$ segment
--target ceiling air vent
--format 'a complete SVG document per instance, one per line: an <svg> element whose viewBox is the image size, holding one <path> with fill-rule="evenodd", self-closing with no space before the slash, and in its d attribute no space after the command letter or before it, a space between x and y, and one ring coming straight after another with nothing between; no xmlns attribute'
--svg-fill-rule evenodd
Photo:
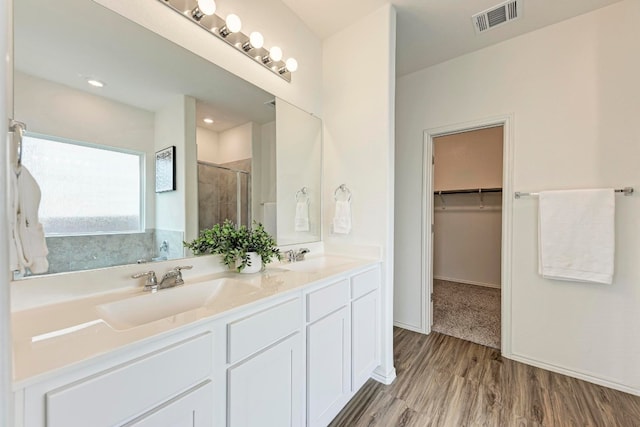
<svg viewBox="0 0 640 427"><path fill-rule="evenodd" d="M476 33L481 33L518 18L522 16L522 6L523 0L511 0L488 9L472 16L473 21Z"/></svg>

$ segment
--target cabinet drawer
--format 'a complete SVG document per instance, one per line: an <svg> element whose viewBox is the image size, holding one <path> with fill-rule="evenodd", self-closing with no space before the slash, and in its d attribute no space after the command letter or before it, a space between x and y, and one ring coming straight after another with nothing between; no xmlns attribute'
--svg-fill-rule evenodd
<svg viewBox="0 0 640 427"><path fill-rule="evenodd" d="M118 425L129 419L158 405L199 382L210 375L212 363L212 333L205 333L96 375L46 393L46 415L48 427L91 427Z"/></svg>
<svg viewBox="0 0 640 427"><path fill-rule="evenodd" d="M362 296L379 287L380 279L380 270L376 268L356 275L351 278L351 298L356 299Z"/></svg>
<svg viewBox="0 0 640 427"><path fill-rule="evenodd" d="M301 298L297 298L228 324L227 328L228 336L228 346L227 363L233 363L242 359L301 329Z"/></svg>
<svg viewBox="0 0 640 427"><path fill-rule="evenodd" d="M349 284L347 279L341 281L318 290L307 294L307 322L313 322L318 319L348 304L349 300Z"/></svg>

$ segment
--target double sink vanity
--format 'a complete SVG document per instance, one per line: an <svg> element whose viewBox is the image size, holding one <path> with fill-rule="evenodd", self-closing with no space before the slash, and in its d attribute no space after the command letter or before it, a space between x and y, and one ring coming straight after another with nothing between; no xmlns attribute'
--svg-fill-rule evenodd
<svg viewBox="0 0 640 427"><path fill-rule="evenodd" d="M144 292L142 278L140 284L13 312L14 344L14 385L17 424L24 427L125 426L326 426L372 374L380 360L380 266L379 262L338 256L318 255L299 262L272 264L261 273L249 274L198 271L198 266L189 272L184 285L154 292Z"/></svg>
<svg viewBox="0 0 640 427"><path fill-rule="evenodd" d="M115 12L102 2L120 6L128 2L62 0L50 3L21 0L13 3L13 116L29 126L25 139L94 149L103 156L121 152L137 156L138 173L113 191L96 192L112 180L101 178L80 201L64 201L46 226L50 275L16 274L11 282L15 416L18 427L185 426L326 426L381 364L381 262L322 254L322 120ZM281 246L318 246L306 260L269 265L262 273L240 274L226 270L214 255L185 259L183 242L196 238L206 214L216 211L236 224L263 223ZM78 206L119 205L105 202L107 195L138 188L132 211L78 213ZM172 152L174 190L159 191L155 184L159 154ZM148 2L143 18L162 20L163 27L180 26L184 20L159 2ZM152 269L161 277L184 277L184 285L148 292L143 289ZM50 189L63 188L53 178L36 177L42 190L40 221L45 223L43 204L64 200ZM308 230L296 229L296 209L306 201ZM203 164L217 172L215 184L198 178ZM85 84L89 73L108 80L100 90ZM104 229L104 225L126 219L129 229ZM82 223L98 224L97 229L65 229ZM349 242L336 249L361 254L364 247L346 248ZM69 182L89 182L89 173ZM23 166L35 172L33 168L25 154ZM379 247L367 252L378 258ZM175 266L194 267L181 273ZM78 69L87 69L86 76L78 76ZM203 117L217 119L206 125ZM88 195L101 202L89 203Z"/></svg>

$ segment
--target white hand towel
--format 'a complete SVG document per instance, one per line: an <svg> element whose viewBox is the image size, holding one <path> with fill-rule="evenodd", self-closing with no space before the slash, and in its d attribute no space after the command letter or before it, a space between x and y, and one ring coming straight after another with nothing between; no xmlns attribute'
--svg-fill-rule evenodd
<svg viewBox="0 0 640 427"><path fill-rule="evenodd" d="M47 259L48 252L43 227L38 218L38 211L41 198L41 192L37 183L26 167L22 166L16 181L16 192L17 198L15 222L12 232L16 248L17 266L22 273L27 268L34 274L46 273L49 266Z"/></svg>
<svg viewBox="0 0 640 427"><path fill-rule="evenodd" d="M310 228L309 213L309 208L308 201L298 201L296 204L295 218L294 223L294 230L297 232L308 232Z"/></svg>
<svg viewBox="0 0 640 427"><path fill-rule="evenodd" d="M336 201L335 212L333 222L333 232L336 234L349 234L351 230L351 205L349 200L339 201Z"/></svg>
<svg viewBox="0 0 640 427"><path fill-rule="evenodd" d="M614 225L615 202L613 189L598 189L594 190L577 190L541 192L539 196L539 272L543 277L552 279L611 284L613 279L614 263L615 229Z"/></svg>

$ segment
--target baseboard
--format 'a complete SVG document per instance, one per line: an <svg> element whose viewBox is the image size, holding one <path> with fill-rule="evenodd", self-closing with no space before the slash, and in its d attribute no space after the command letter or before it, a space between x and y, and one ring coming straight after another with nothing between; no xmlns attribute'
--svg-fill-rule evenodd
<svg viewBox="0 0 640 427"><path fill-rule="evenodd" d="M511 353L512 354L502 354L503 357L519 362L536 367L575 378L616 390L631 394L636 396L640 396L640 389L633 388L616 382L597 377L591 374L570 369L540 361L524 356Z"/></svg>
<svg viewBox="0 0 640 427"><path fill-rule="evenodd" d="M385 385L390 385L396 378L396 373L395 366L391 371L386 373L382 373L378 371L378 368L372 373L371 378L378 382L379 382Z"/></svg>
<svg viewBox="0 0 640 427"><path fill-rule="evenodd" d="M419 333L426 334L426 333L423 329L397 321L394 321L393 324L394 327L397 327L411 331Z"/></svg>
<svg viewBox="0 0 640 427"><path fill-rule="evenodd" d="M498 284L486 283L467 280L461 279L450 278L439 276L434 276L434 280L439 280L459 283L479 286L500 289L502 285Z"/></svg>

